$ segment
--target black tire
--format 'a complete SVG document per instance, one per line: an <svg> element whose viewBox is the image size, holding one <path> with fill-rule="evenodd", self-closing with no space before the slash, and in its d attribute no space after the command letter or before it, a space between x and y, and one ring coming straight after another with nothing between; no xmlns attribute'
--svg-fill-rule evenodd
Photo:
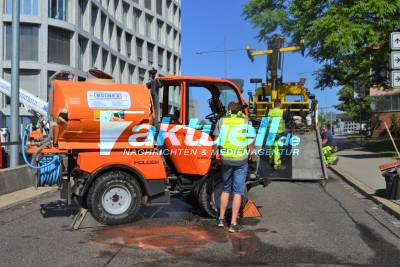
<svg viewBox="0 0 400 267"><path fill-rule="evenodd" d="M98 222L109 225L113 225L124 224L133 222L141 208L142 204L142 191L140 186L135 177L121 171L110 171L97 178L90 188L87 199L88 203L92 214ZM122 188L132 197L128 208L122 212L113 214L107 211L107 207L104 206L103 202L106 203L104 199L107 193L111 190L118 190L118 188ZM122 196L115 194L117 199ZM106 204L106 206L110 206L110 204ZM114 200L110 200L110 203Z"/></svg>
<svg viewBox="0 0 400 267"><path fill-rule="evenodd" d="M205 179L200 186L200 188L197 196L200 207L205 214L210 217L215 218L219 216L220 199L220 195L223 190L223 180L222 176L220 172L216 172ZM231 194L226 213L231 213L232 203L233 194ZM247 189L242 199L242 209L248 200L247 195Z"/></svg>

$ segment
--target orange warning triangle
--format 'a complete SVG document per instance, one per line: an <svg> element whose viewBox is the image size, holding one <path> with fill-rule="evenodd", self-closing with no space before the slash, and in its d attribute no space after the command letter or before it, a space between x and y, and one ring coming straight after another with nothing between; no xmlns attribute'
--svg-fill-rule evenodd
<svg viewBox="0 0 400 267"><path fill-rule="evenodd" d="M240 217L247 218L262 217L262 215L260 211L252 200L249 199L242 211L242 216Z"/></svg>

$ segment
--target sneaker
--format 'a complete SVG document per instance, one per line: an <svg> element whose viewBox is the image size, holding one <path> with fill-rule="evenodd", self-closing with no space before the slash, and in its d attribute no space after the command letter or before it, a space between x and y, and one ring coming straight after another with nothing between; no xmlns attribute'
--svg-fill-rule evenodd
<svg viewBox="0 0 400 267"><path fill-rule="evenodd" d="M224 219L217 219L217 225L219 228L223 228L225 226L224 221Z"/></svg>
<svg viewBox="0 0 400 267"><path fill-rule="evenodd" d="M238 232L242 230L242 226L238 224L234 225L235 224L231 224L229 228L229 232L232 233Z"/></svg>

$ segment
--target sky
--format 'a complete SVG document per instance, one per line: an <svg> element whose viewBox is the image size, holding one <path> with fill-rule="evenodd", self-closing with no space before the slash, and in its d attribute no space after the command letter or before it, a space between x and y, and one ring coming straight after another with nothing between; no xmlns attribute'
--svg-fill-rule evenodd
<svg viewBox="0 0 400 267"><path fill-rule="evenodd" d="M216 53L199 55L195 53L201 51L220 50L224 50L224 41L226 37L228 49L239 49L244 48L248 45L257 50L262 50L266 49L266 44L258 42L256 38L257 32L247 20L241 15L243 7L248 0L182 0L182 74L194 76L224 77L224 53ZM285 82L296 82L303 77L307 79L306 86L316 96L319 101L319 106L328 108L325 110L333 110L332 106L339 103L336 94L338 89L315 90L315 81L312 73L319 68L319 65L310 58L304 57L299 53L286 53L285 56L283 77ZM229 78L239 78L245 80L245 92L250 89L254 91L255 85L248 82L252 78L263 78L265 82L266 62L266 56L256 57L254 63L249 60L245 51L228 52L227 68ZM247 92L245 98L247 100Z"/></svg>

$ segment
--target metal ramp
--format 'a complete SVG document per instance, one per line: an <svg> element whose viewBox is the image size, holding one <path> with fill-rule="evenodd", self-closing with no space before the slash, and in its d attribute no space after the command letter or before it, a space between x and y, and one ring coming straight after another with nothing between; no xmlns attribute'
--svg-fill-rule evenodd
<svg viewBox="0 0 400 267"><path fill-rule="evenodd" d="M319 131L317 129L303 134L294 134L300 137L300 145L294 148L290 147L287 149L292 149L292 153L296 148L300 153L297 155L283 155L281 159L282 161L282 167L278 170L274 170L271 166L268 156L261 156L257 172L258 176L259 177L271 180L281 180L304 181L316 181L328 178L326 166L323 161L322 149Z"/></svg>
<svg viewBox="0 0 400 267"><path fill-rule="evenodd" d="M292 164L292 180L316 180L327 179L327 171L326 166L324 163L319 131L315 130L308 133L298 135L300 138L300 145L295 149L299 149L299 154L291 156Z"/></svg>

